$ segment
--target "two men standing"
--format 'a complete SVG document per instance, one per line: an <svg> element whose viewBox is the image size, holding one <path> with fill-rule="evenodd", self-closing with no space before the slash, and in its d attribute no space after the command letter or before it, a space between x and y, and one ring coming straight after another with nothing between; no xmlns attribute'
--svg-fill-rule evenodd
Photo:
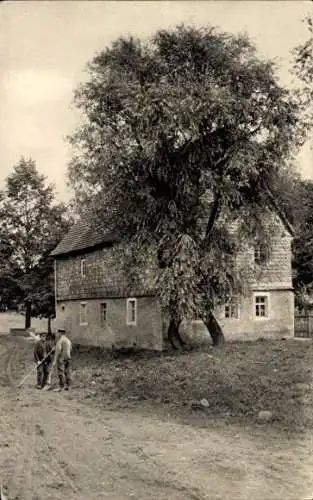
<svg viewBox="0 0 313 500"><path fill-rule="evenodd" d="M56 367L59 381L59 387L53 390L58 392L64 389L67 391L71 382L70 373L72 343L65 334L67 332L63 329L58 329L56 335L56 344L52 343L45 333L40 333L40 340L36 342L34 349L34 357L37 364L37 389L45 388L45 390L51 390L51 377L53 369Z"/></svg>

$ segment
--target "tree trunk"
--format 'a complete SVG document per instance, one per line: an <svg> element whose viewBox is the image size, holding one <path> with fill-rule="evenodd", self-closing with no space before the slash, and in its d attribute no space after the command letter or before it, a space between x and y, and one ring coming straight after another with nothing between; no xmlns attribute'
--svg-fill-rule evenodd
<svg viewBox="0 0 313 500"><path fill-rule="evenodd" d="M48 319L47 327L48 333L49 334L53 333L51 331L51 316L49 316Z"/></svg>
<svg viewBox="0 0 313 500"><path fill-rule="evenodd" d="M176 321L172 318L170 321L168 328L167 336L170 343L174 349L179 349L177 348L182 347L186 346L186 344L183 340L179 332L179 328L181 321ZM179 346L176 345L175 340L176 339L178 340Z"/></svg>
<svg viewBox="0 0 313 500"><path fill-rule="evenodd" d="M212 312L210 312L203 320L205 325L207 328L211 336L212 340L213 346L220 346L224 344L225 343L225 339L222 328L221 327Z"/></svg>
<svg viewBox="0 0 313 500"><path fill-rule="evenodd" d="M31 327L31 303L30 301L26 301L25 306L25 329L27 329Z"/></svg>

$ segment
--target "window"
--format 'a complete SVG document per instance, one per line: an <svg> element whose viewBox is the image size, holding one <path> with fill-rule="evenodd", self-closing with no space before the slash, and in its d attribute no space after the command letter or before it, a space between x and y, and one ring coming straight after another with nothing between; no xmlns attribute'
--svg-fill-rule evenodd
<svg viewBox="0 0 313 500"><path fill-rule="evenodd" d="M256 295L255 298L255 317L258 318L268 318L269 314L269 299L268 295Z"/></svg>
<svg viewBox="0 0 313 500"><path fill-rule="evenodd" d="M80 325L86 325L87 323L87 304L85 303L81 303L80 306Z"/></svg>
<svg viewBox="0 0 313 500"><path fill-rule="evenodd" d="M100 307L101 315L101 322L104 323L107 321L107 303L103 302L105 303L101 303Z"/></svg>
<svg viewBox="0 0 313 500"><path fill-rule="evenodd" d="M268 249L264 244L260 243L258 244L256 244L254 248L254 262L259 265L261 265L265 263L268 258Z"/></svg>
<svg viewBox="0 0 313 500"><path fill-rule="evenodd" d="M86 276L86 261L85 259L81 259L81 276L84 277Z"/></svg>
<svg viewBox="0 0 313 500"><path fill-rule="evenodd" d="M233 298L226 304L225 305L225 318L228 318L239 319L239 303L238 298Z"/></svg>
<svg viewBox="0 0 313 500"><path fill-rule="evenodd" d="M126 305L127 309L126 314L126 321L127 325L136 325L137 321L137 303L136 299L127 299L127 303Z"/></svg>

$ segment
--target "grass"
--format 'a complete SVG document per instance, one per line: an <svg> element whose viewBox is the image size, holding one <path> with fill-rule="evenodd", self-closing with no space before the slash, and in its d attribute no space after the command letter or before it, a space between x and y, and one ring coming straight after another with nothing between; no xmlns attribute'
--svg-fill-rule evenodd
<svg viewBox="0 0 313 500"><path fill-rule="evenodd" d="M313 426L313 401L311 380L312 376L313 348L313 341L285 340L270 341L236 342L227 344L221 349L206 348L177 353L167 352L159 353L147 352L109 353L100 349L77 346L74 351L75 385L82 390L84 397L94 398L97 402L101 401L110 406L134 407L143 406L158 409L162 408L173 414L191 418L196 416L204 421L212 418L241 423L256 423L258 412L262 410L269 410L273 413L274 423L282 429L294 431ZM199 407L199 401L203 398L207 399L209 405L206 409Z"/></svg>

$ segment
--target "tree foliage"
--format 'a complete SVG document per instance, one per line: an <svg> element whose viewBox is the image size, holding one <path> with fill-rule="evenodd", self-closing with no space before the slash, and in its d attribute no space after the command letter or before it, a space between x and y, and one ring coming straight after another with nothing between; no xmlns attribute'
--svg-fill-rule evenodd
<svg viewBox="0 0 313 500"><path fill-rule="evenodd" d="M313 105L312 107L313 99L313 18L308 15L304 22L306 23L308 30L308 39L302 44L296 47L293 52L295 59L294 68L296 74L302 82L302 87L299 89L298 94L299 103L301 104L303 112L308 124L312 127L313 123Z"/></svg>
<svg viewBox="0 0 313 500"><path fill-rule="evenodd" d="M52 313L51 305L54 294L54 289L51 282L51 273L53 273L53 261L48 255L63 235L68 226L66 215L66 209L64 205L55 203L54 198L53 186L46 184L45 177L38 173L34 161L22 158L7 178L5 188L1 194L0 205L1 235L1 278L6 285L2 300L9 304L14 299L25 311L25 327L30 327L31 315L39 314L48 315Z"/></svg>
<svg viewBox="0 0 313 500"><path fill-rule="evenodd" d="M269 192L280 169L301 141L301 127L298 118L298 103L291 93L278 84L273 63L258 58L255 47L245 35L236 36L219 32L213 28L198 29L181 26L171 31L160 30L148 43L132 37L117 39L112 46L97 54L88 66L89 80L81 85L75 93L75 104L83 113L83 122L70 139L77 150L69 169L69 179L81 204L88 206L95 218L115 227L123 242L134 251L127 253L126 266L136 272L144 261L155 262L155 287L175 331L183 318L202 317L208 326L214 324L213 309L215 304L244 288L246 265L239 269L236 257L247 241L261 233L266 240L270 240L266 214Z"/></svg>
<svg viewBox="0 0 313 500"><path fill-rule="evenodd" d="M293 259L292 263L293 271L293 284L295 291L295 298L296 304L301 310L309 296L313 296L313 181L302 179L290 164L287 172L283 169L277 177L274 185L273 190L280 206L283 210L294 227L294 237L292 246L293 254Z"/></svg>
<svg viewBox="0 0 313 500"><path fill-rule="evenodd" d="M296 303L298 307L302 308L307 297L313 295L313 182L302 180L298 186L298 198L296 204L295 210L297 217L297 223L296 236L293 245L293 256L294 284L296 295Z"/></svg>
<svg viewBox="0 0 313 500"><path fill-rule="evenodd" d="M299 181L296 186L297 197L295 204L297 215L297 234L294 243L294 282L296 294L296 303L301 309L308 295L313 295L313 220L312 216L313 210L313 184L309 181ZM313 120L313 22L312 17L308 16L305 20L308 30L308 39L294 50L295 62L295 71L302 83L302 85L298 93L298 101L305 119L308 125L308 129L312 132Z"/></svg>

